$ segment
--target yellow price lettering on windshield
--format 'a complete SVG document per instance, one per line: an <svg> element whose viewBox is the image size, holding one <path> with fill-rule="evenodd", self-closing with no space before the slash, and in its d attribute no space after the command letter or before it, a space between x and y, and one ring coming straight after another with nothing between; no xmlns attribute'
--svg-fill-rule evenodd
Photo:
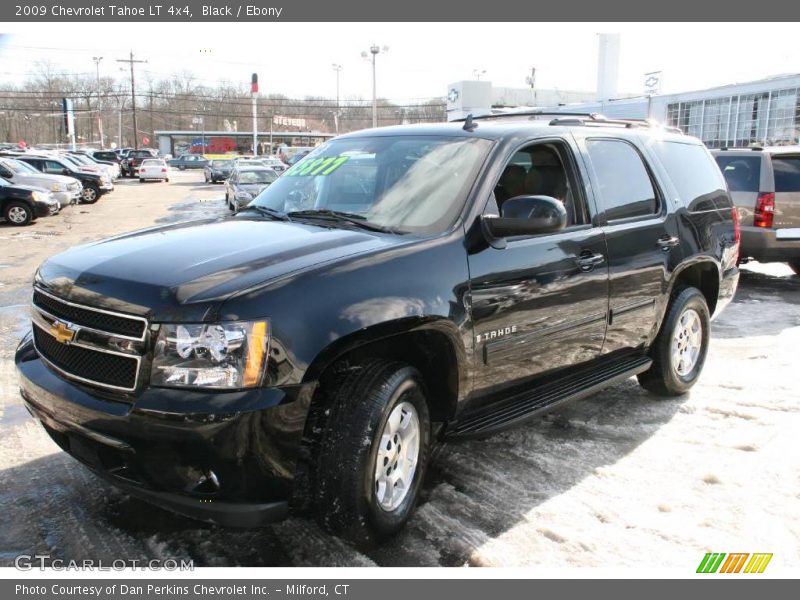
<svg viewBox="0 0 800 600"><path fill-rule="evenodd" d="M349 160L349 156L339 156L337 157L328 157L302 161L286 172L284 176L324 176L329 175Z"/></svg>

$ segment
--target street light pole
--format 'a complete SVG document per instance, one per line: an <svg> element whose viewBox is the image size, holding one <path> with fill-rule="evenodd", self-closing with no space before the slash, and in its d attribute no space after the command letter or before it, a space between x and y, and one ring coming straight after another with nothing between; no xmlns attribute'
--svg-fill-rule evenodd
<svg viewBox="0 0 800 600"><path fill-rule="evenodd" d="M369 48L369 52L372 56L372 81L373 85L372 102L372 122L373 128L377 127L377 105L376 82L376 56L381 52L385 53L389 50L387 46L380 47L374 44ZM367 52L362 52L362 57L369 60Z"/></svg>
<svg viewBox="0 0 800 600"><path fill-rule="evenodd" d="M334 115L335 119L335 131L338 135L339 131L339 123L338 119L340 115L340 73L342 69L342 64L333 64L332 67L336 74L336 111Z"/></svg>

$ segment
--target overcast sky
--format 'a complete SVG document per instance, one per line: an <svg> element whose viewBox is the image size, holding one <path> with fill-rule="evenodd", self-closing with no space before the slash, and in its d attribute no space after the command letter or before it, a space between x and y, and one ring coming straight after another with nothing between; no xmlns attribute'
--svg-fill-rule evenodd
<svg viewBox="0 0 800 600"><path fill-rule="evenodd" d="M678 92L800 71L800 48L797 24L542 24L538 23L440 24L399 23L355 24L246 23L118 24L4 24L5 34L0 39L0 80L20 81L37 61L48 60L60 70L94 74L93 56L102 56L101 75L124 76L114 59L125 58L130 50L149 63L138 66L139 77L161 77L189 69L204 83L212 84L223 78L247 89L251 72L259 72L262 93L281 93L295 99L307 95L335 96L335 76L331 63L341 63L341 98L371 98L371 67L359 54L373 43L390 48L378 57L378 96L400 101L446 95L448 83L473 77L473 70L487 70L482 77L497 86L523 87L532 66L537 68L537 88L593 91L596 85L597 33L621 32L619 92L642 93L644 72L663 70L663 92Z"/></svg>

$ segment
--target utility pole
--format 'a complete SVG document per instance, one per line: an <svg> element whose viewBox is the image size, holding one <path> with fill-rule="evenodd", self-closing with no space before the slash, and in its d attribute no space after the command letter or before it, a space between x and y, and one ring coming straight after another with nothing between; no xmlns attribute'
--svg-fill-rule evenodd
<svg viewBox="0 0 800 600"><path fill-rule="evenodd" d="M258 156L257 147L257 105L258 83L258 74L253 72L251 80L252 109L253 129L252 136L253 134L253 141L252 145L253 149L253 155Z"/></svg>
<svg viewBox="0 0 800 600"><path fill-rule="evenodd" d="M104 58L101 56L96 56L92 58L96 65L97 83L97 91L98 95L97 102L97 109L98 113L97 117L98 123L98 127L100 139L100 145L102 149L104 146L104 137L103 130L101 106L100 97L100 75L99 68L100 62Z"/></svg>
<svg viewBox="0 0 800 600"><path fill-rule="evenodd" d="M130 67L131 83L132 112L133 118L134 149L138 149L138 134L137 121L135 97L135 84L134 63L146 63L146 60L134 60L134 55L131 50L129 59L117 59L117 62L128 63Z"/></svg>

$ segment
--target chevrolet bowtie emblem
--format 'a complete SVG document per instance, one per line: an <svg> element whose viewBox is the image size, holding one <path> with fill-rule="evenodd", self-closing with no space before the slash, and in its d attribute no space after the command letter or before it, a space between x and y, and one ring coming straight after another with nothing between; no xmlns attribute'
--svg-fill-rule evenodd
<svg viewBox="0 0 800 600"><path fill-rule="evenodd" d="M59 343L66 344L70 343L75 338L75 331L69 328L69 326L59 321L56 321L51 324L50 331L51 334Z"/></svg>

